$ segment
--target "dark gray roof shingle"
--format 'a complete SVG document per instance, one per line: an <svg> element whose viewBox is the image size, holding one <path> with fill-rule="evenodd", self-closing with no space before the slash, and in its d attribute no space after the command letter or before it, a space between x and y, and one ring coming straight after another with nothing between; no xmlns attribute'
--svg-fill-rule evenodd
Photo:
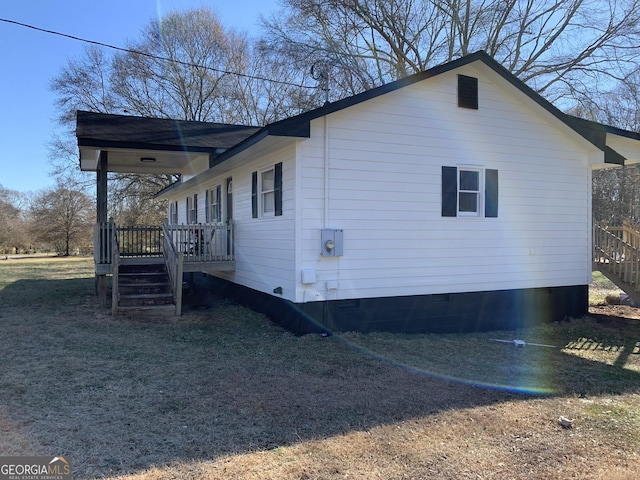
<svg viewBox="0 0 640 480"><path fill-rule="evenodd" d="M97 113L84 111L77 111L77 121L76 134L79 146L92 146L101 147L114 146L136 148L151 148L155 146L173 149L205 151L230 148L260 130L260 127L202 122L198 122Z"/></svg>

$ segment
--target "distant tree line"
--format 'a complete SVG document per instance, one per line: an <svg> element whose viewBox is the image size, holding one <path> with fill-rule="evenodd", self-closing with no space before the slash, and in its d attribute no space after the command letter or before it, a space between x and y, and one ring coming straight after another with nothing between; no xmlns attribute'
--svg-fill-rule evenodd
<svg viewBox="0 0 640 480"><path fill-rule="evenodd" d="M5 255L44 252L53 252L67 256L76 253L88 254L92 248L92 236L95 219L95 207L92 199L81 190L58 183L55 187L45 189L30 195L10 190L0 186L0 253Z"/></svg>
<svg viewBox="0 0 640 480"><path fill-rule="evenodd" d="M326 95L333 101L483 49L515 75L562 110L619 127L637 130L640 42L640 0L283 0L279 12L262 20L262 33L257 39L225 27L215 13L206 7L173 12L142 27L139 38L126 45L128 52L89 46L81 57L70 59L50 84L57 97L58 119L69 131L52 144L51 152L59 177L78 176L74 128L75 110L204 121L261 125L322 105ZM120 174L110 176L110 214L120 223L160 222L166 211L163 205L152 201L153 194L177 179L171 175L157 176ZM634 167L594 172L594 213L599 221L618 222L623 216L640 217L637 206L638 173Z"/></svg>

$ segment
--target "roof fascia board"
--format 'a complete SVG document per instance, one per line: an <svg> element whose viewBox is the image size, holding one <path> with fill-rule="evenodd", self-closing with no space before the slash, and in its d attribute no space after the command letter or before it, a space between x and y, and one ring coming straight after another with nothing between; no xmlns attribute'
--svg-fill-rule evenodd
<svg viewBox="0 0 640 480"><path fill-rule="evenodd" d="M265 131L249 145L228 157L226 151L219 156L213 159L208 169L183 182L171 189L161 191L156 194L157 198L166 198L170 195L171 196L186 192L208 182L218 176L223 175L236 169L247 163L255 160L259 158L261 154L255 152L248 147L256 145L262 140L266 140L267 144L261 146L262 149L277 148L281 148L285 145L281 142L288 139L292 142L297 142L305 137L268 135ZM220 157L225 157L221 162Z"/></svg>
<svg viewBox="0 0 640 480"><path fill-rule="evenodd" d="M141 150L166 151L202 153L215 154L217 150L216 148L202 147L197 147L178 145L170 145L130 142L125 142L102 140L95 140L88 138L78 138L77 143L79 148L86 147L99 150L118 149Z"/></svg>
<svg viewBox="0 0 640 480"><path fill-rule="evenodd" d="M606 148L612 151L619 157L632 163L636 163L640 161L640 142L637 135L628 135L626 134L620 135L620 132L612 128L612 130L607 130L605 134ZM634 134L632 132L622 132ZM620 162L620 164L624 164L624 162Z"/></svg>

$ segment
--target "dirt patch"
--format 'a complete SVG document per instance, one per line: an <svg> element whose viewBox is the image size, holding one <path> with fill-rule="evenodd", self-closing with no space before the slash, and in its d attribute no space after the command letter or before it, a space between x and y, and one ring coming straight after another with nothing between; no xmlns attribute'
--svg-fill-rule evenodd
<svg viewBox="0 0 640 480"><path fill-rule="evenodd" d="M589 314L594 317L602 321L618 322L627 323L627 321L632 321L629 323L635 323L635 321L640 321L640 308L623 305L593 305L589 307Z"/></svg>

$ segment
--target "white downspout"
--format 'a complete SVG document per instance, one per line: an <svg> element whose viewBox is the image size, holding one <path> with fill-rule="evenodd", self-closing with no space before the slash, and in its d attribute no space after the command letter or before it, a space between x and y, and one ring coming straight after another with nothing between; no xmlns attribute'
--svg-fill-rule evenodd
<svg viewBox="0 0 640 480"><path fill-rule="evenodd" d="M329 167L329 122L328 115L325 115L324 118L324 228L329 228Z"/></svg>

